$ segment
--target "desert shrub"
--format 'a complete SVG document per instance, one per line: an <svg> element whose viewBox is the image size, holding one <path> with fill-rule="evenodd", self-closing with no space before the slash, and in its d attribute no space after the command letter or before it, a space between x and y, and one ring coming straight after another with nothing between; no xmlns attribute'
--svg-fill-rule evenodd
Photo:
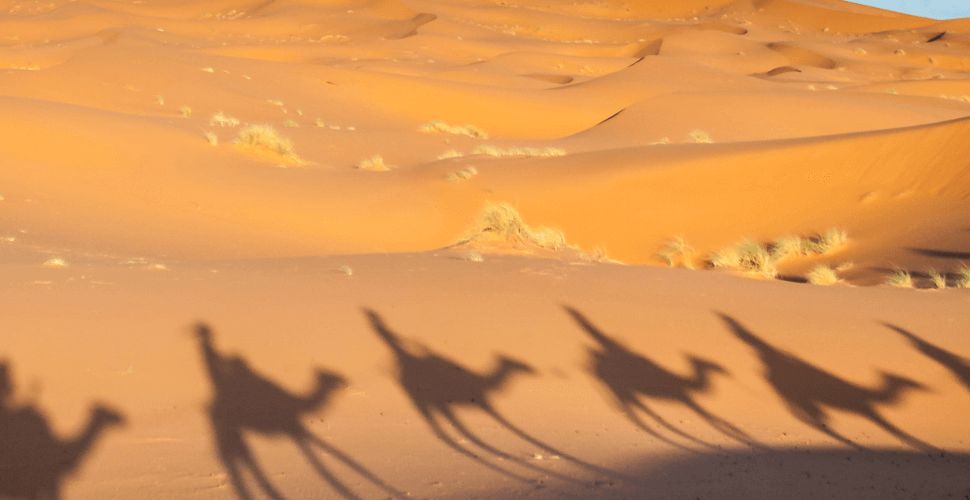
<svg viewBox="0 0 970 500"><path fill-rule="evenodd" d="M837 283L840 281L836 275L836 271L827 265L821 264L806 275L809 283L817 285L832 285Z"/></svg>
<svg viewBox="0 0 970 500"><path fill-rule="evenodd" d="M440 132L466 136L478 139L487 139L488 134L473 125L457 126L449 125L441 121L434 121L420 127L419 130L423 132Z"/></svg>
<svg viewBox="0 0 970 500"><path fill-rule="evenodd" d="M705 132L701 130L695 130L689 133L688 140L691 143L713 143L713 141L709 135Z"/></svg>
<svg viewBox="0 0 970 500"><path fill-rule="evenodd" d="M772 249L771 255L773 260L778 261L789 257L798 256L803 256L809 254L808 250L805 246L805 240L797 236L785 236L775 240Z"/></svg>
<svg viewBox="0 0 970 500"><path fill-rule="evenodd" d="M180 112L184 118L190 118L192 114L192 110L191 107L187 106L183 106L180 108Z"/></svg>
<svg viewBox="0 0 970 500"><path fill-rule="evenodd" d="M941 290L947 288L946 280L946 276L935 269L928 269L928 275L936 288Z"/></svg>
<svg viewBox="0 0 970 500"><path fill-rule="evenodd" d="M831 228L822 233L809 238L803 242L809 253L813 253L826 254L844 246L848 239L846 231L835 228Z"/></svg>
<svg viewBox="0 0 970 500"><path fill-rule="evenodd" d="M210 126L218 125L224 127L228 126L233 127L240 125L240 121L233 117L225 115L221 110L211 117L209 122Z"/></svg>
<svg viewBox="0 0 970 500"><path fill-rule="evenodd" d="M671 267L675 267L678 263L687 269L694 269L692 256L697 253L692 247L688 245L683 237L676 237L665 242L661 250L657 255Z"/></svg>
<svg viewBox="0 0 970 500"><path fill-rule="evenodd" d="M452 149L441 154L437 156L437 160L441 160L463 156L463 154L456 150Z"/></svg>
<svg viewBox="0 0 970 500"><path fill-rule="evenodd" d="M525 224L516 209L507 203L488 203L482 212L478 222L462 237L459 243L491 239L512 240L531 243L547 249L559 250L566 245L564 236L560 231L544 227L533 229Z"/></svg>
<svg viewBox="0 0 970 500"><path fill-rule="evenodd" d="M894 273L889 276L888 281L889 284L896 287L907 288L913 288L913 283L911 274L905 270L897 269Z"/></svg>
<svg viewBox="0 0 970 500"><path fill-rule="evenodd" d="M548 148L514 147L506 149L502 149L495 146L487 145L482 145L477 147L473 150L473 154L479 154L497 157L510 156L517 156L540 157L563 156L567 153L561 148Z"/></svg>
<svg viewBox="0 0 970 500"><path fill-rule="evenodd" d="M242 145L252 147L265 147L277 153L278 155L287 159L295 163L299 164L306 163L294 153L291 140L281 137L273 127L269 125L250 125L241 129L235 142Z"/></svg>
<svg viewBox="0 0 970 500"><path fill-rule="evenodd" d="M733 268L747 273L760 275L772 278L777 276L777 270L774 266L770 255L765 245L755 240L749 239L740 242L731 247L726 248L712 254L709 259L714 268Z"/></svg>
<svg viewBox="0 0 970 500"><path fill-rule="evenodd" d="M385 165L384 160L382 156L378 154L371 157L371 158L360 161L362 162L356 167L363 170L380 171L389 171L390 169Z"/></svg>
<svg viewBox="0 0 970 500"><path fill-rule="evenodd" d="M294 128L299 127L299 123L293 120L287 120L283 122L284 126L290 128Z"/></svg>
<svg viewBox="0 0 970 500"><path fill-rule="evenodd" d="M963 265L958 272L958 276L955 282L955 286L961 288L970 288L970 267Z"/></svg>
<svg viewBox="0 0 970 500"><path fill-rule="evenodd" d="M218 146L218 136L214 133L210 131L206 131L205 134L204 134L210 145L214 147Z"/></svg>

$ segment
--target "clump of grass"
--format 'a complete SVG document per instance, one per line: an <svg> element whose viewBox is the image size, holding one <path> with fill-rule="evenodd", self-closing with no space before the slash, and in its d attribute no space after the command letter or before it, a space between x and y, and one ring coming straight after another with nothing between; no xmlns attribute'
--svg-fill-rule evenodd
<svg viewBox="0 0 970 500"><path fill-rule="evenodd" d="M531 243L547 249L559 250L566 245L564 235L559 231L548 228L531 228L525 224L516 209L507 203L488 203L484 209L478 222L457 243L464 243L489 239L511 240Z"/></svg>
<svg viewBox="0 0 970 500"><path fill-rule="evenodd" d="M825 254L830 253L845 245L848 239L846 231L836 228L830 228L823 233L811 237L803 242L808 253L812 253Z"/></svg>
<svg viewBox="0 0 970 500"><path fill-rule="evenodd" d="M201 71L209 73L214 73L214 69L210 67L204 67L206 68L201 68Z"/></svg>
<svg viewBox="0 0 970 500"><path fill-rule="evenodd" d="M452 158L465 156L462 153L453 149L441 154L437 156L437 160L442 160Z"/></svg>
<svg viewBox="0 0 970 500"><path fill-rule="evenodd" d="M338 272L349 276L353 274L353 272L352 268L348 265L343 265L336 269L337 273Z"/></svg>
<svg viewBox="0 0 970 500"><path fill-rule="evenodd" d="M888 281L889 284L896 287L907 288L913 288L914 284L910 273L901 269L897 269L893 274L889 276Z"/></svg>
<svg viewBox="0 0 970 500"><path fill-rule="evenodd" d="M385 165L384 160L382 156L378 154L371 157L372 158L366 159L361 161L357 168L364 170L377 171L389 171L390 169Z"/></svg>
<svg viewBox="0 0 970 500"><path fill-rule="evenodd" d="M802 256L807 255L809 252L805 245L806 240L797 236L785 236L775 240L772 247L771 258L775 261L779 261L789 257Z"/></svg>
<svg viewBox="0 0 970 500"><path fill-rule="evenodd" d="M317 118L314 123L316 126L322 128L326 126L325 122L322 119L318 118Z"/></svg>
<svg viewBox="0 0 970 500"><path fill-rule="evenodd" d="M836 271L827 265L821 264L807 274L807 278L810 284L827 286L835 284L840 281L837 276Z"/></svg>
<svg viewBox="0 0 970 500"><path fill-rule="evenodd" d="M654 145L664 145L671 144L671 140L667 137L664 137L659 140L650 144L651 146Z"/></svg>
<svg viewBox="0 0 970 500"><path fill-rule="evenodd" d="M482 255L478 252L470 252L466 254L463 256L464 260L468 260L474 262L483 262L484 260Z"/></svg>
<svg viewBox="0 0 970 500"><path fill-rule="evenodd" d="M210 145L214 147L218 146L218 137L215 133L210 131L206 131L205 134L204 134Z"/></svg>
<svg viewBox="0 0 970 500"><path fill-rule="evenodd" d="M739 270L743 272L773 278L777 276L777 270L765 245L755 240L747 239L732 246L713 253L709 259L714 268L730 268Z"/></svg>
<svg viewBox="0 0 970 500"><path fill-rule="evenodd" d="M225 115L221 110L210 117L210 121L209 122L210 126L218 125L222 127L227 127L225 126L233 127L238 126L241 122L236 118Z"/></svg>
<svg viewBox="0 0 970 500"><path fill-rule="evenodd" d="M187 106L183 106L180 108L180 112L184 118L188 118L192 116L192 111L191 107Z"/></svg>
<svg viewBox="0 0 970 500"><path fill-rule="evenodd" d="M856 48L854 51L856 54L863 55L867 54L867 52L865 49L861 48Z"/></svg>
<svg viewBox="0 0 970 500"><path fill-rule="evenodd" d="M274 105L281 107L283 106L283 102L280 100L278 100L268 99L267 102Z"/></svg>
<svg viewBox="0 0 970 500"><path fill-rule="evenodd" d="M473 154L487 155L496 157L511 156L545 157L558 156L564 156L566 153L564 149L551 147L542 149L528 147L524 148L520 147L514 147L506 149L502 149L495 146L487 145L482 145L477 147L473 150Z"/></svg>
<svg viewBox="0 0 970 500"><path fill-rule="evenodd" d="M676 267L678 263L687 269L695 269L692 256L697 253L692 247L688 245L683 237L676 237L665 242L661 250L657 255L670 267Z"/></svg>
<svg viewBox="0 0 970 500"><path fill-rule="evenodd" d="M59 257L55 257L45 261L43 265L46 267L57 268L64 268L69 267L67 263L63 258Z"/></svg>
<svg viewBox="0 0 970 500"><path fill-rule="evenodd" d="M291 141L288 139L281 137L273 127L269 125L251 125L240 130L237 142L247 146L260 146L268 148L274 151L281 156L287 157L293 161L300 162L302 161L294 154Z"/></svg>
<svg viewBox="0 0 970 500"><path fill-rule="evenodd" d="M955 286L961 288L970 288L970 268L965 265L958 271L958 276L955 282Z"/></svg>
<svg viewBox="0 0 970 500"><path fill-rule="evenodd" d="M463 135L478 139L487 139L488 134L473 125L457 126L449 125L442 121L434 121L420 127L419 130L423 132L437 132L448 133L458 135Z"/></svg>
<svg viewBox="0 0 970 500"><path fill-rule="evenodd" d="M159 95L157 95L156 98L156 103L163 106L165 101L163 96Z"/></svg>
<svg viewBox="0 0 970 500"><path fill-rule="evenodd" d="M936 288L942 290L947 287L946 278L945 274L941 274L940 272L935 269L929 269L928 274L932 282Z"/></svg>
<svg viewBox="0 0 970 500"><path fill-rule="evenodd" d="M688 140L691 143L713 143L713 141L709 135L705 132L701 130L695 130L689 133Z"/></svg>
<svg viewBox="0 0 970 500"><path fill-rule="evenodd" d="M290 128L294 128L299 127L299 123L293 120L287 120L282 124L286 127Z"/></svg>

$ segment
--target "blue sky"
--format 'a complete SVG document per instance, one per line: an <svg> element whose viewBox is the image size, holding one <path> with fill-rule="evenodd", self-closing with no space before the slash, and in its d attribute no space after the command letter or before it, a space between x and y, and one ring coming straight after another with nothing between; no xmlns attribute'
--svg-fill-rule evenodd
<svg viewBox="0 0 970 500"><path fill-rule="evenodd" d="M970 17L970 0L849 0L855 3L868 5L899 12L937 19L949 19L963 17Z"/></svg>

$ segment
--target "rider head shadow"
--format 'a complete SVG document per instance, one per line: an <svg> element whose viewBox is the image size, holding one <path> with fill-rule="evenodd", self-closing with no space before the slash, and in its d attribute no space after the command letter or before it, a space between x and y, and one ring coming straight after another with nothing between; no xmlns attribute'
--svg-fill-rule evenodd
<svg viewBox="0 0 970 500"><path fill-rule="evenodd" d="M325 466L313 448L318 448L354 471L362 477L394 496L404 496L347 455L311 432L301 420L304 416L321 412L328 404L339 389L345 386L345 379L337 374L322 370L316 370L314 387L304 395L293 394L253 370L243 358L222 354L214 347L211 330L204 324L197 324L195 330L203 356L204 364L213 386L213 395L208 411L220 459L226 467L230 481L239 497L245 500L253 498L243 478L243 472L247 469L266 495L277 500L283 500L283 496L269 480L243 436L247 432L292 440L315 470L338 494L347 499L358 499L358 495Z"/></svg>
<svg viewBox="0 0 970 500"><path fill-rule="evenodd" d="M883 325L895 331L908 339L913 346L926 356L947 368L958 381L970 392L970 360L953 353L941 347L935 345L904 329L888 323L883 323Z"/></svg>
<svg viewBox="0 0 970 500"><path fill-rule="evenodd" d="M877 410L877 406L893 406L898 404L904 392L918 390L928 390L923 384L895 374L880 372L881 382L879 387L873 388L856 385L814 366L792 354L778 349L755 335L733 318L725 314L717 313L734 335L757 353L764 367L764 377L782 399L791 413L802 422L831 437L849 446L861 450L865 448L831 429L829 409L851 413L864 418L913 448L924 451L932 451L938 449L912 436L885 419Z"/></svg>
<svg viewBox="0 0 970 500"><path fill-rule="evenodd" d="M0 365L0 498L57 500L60 496L61 488L66 477L76 473L84 460L105 430L124 425L124 418L119 412L98 403L91 408L86 426L74 438L62 439L54 434L45 416L34 406L14 404L13 397L15 390L8 362L2 361Z"/></svg>
<svg viewBox="0 0 970 500"><path fill-rule="evenodd" d="M667 370L645 357L632 351L594 326L583 314L572 308L564 307L586 333L598 343L597 347L589 349L589 370L608 390L615 404L632 423L655 438L679 448L690 449L655 430L640 417L641 412L662 428L683 439L710 448L718 448L676 427L650 408L644 400L661 401L685 406L722 434L745 444L754 445L753 439L744 432L725 420L711 413L698 404L694 395L708 393L711 388L711 375L716 374L725 376L729 375L725 369L716 363L690 355L686 357L692 368L692 373L687 377Z"/></svg>
<svg viewBox="0 0 970 500"><path fill-rule="evenodd" d="M497 356L491 370L484 374L477 373L422 346L416 346L393 332L376 312L365 308L364 312L378 336L387 344L396 357L398 380L402 388L436 437L452 449L484 466L511 478L525 482L533 482L527 478L480 457L469 447L464 446L446 432L443 423L449 423L461 438L472 443L495 458L537 472L571 482L579 482L575 478L550 471L499 449L484 441L470 430L458 417L457 410L464 408L476 409L484 412L505 429L527 442L549 453L582 465L586 464L542 442L514 425L501 414L492 403L493 396L501 392L515 375L530 375L536 372L531 366L505 356Z"/></svg>

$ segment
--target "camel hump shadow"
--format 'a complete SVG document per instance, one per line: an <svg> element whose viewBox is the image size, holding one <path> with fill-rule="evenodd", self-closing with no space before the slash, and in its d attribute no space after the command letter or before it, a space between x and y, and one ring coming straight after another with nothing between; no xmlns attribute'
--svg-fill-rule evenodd
<svg viewBox="0 0 970 500"><path fill-rule="evenodd" d="M195 329L205 368L213 387L213 395L208 411L219 457L229 474L229 479L238 496L244 500L253 498L243 479L243 472L248 471L265 494L275 500L283 500L284 496L270 481L244 437L247 432L275 437L280 436L292 440L313 468L342 497L353 500L358 499L358 495L324 465L312 448L318 448L396 498L403 498L404 494L393 488L348 455L311 432L302 421L308 415L323 412L333 399L337 391L347 385L346 379L340 374L318 368L314 370L314 382L312 388L303 394L292 393L253 370L245 359L220 353L214 345L212 330L205 323L198 323Z"/></svg>
<svg viewBox="0 0 970 500"><path fill-rule="evenodd" d="M111 428L125 426L126 420L123 414L103 404L92 404L86 424L73 438L61 439L54 434L47 419L41 411L33 406L14 406L11 400L14 393L14 386L8 361L0 361L0 498L58 500L65 479L79 470L84 459L91 451L105 431Z"/></svg>
<svg viewBox="0 0 970 500"><path fill-rule="evenodd" d="M764 377L785 404L792 415L804 423L851 447L859 449L864 447L831 429L830 410L836 410L851 413L864 418L911 447L925 451L935 451L937 448L916 438L885 419L877 409L881 406L894 406L899 404L908 392L929 390L926 386L912 379L893 373L878 371L880 382L876 387L867 387L854 384L809 363L791 353L778 349L753 333L734 318L724 313L716 312L717 316L724 321L733 335L754 350L760 359L764 368Z"/></svg>
<svg viewBox="0 0 970 500"><path fill-rule="evenodd" d="M670 371L644 356L633 351L595 326L585 315L573 308L564 305L565 310L598 345L588 349L589 359L588 370L606 387L615 405L635 425L656 438L676 447L685 448L655 430L640 417L641 413L650 417L657 425L689 441L708 447L712 445L676 427L650 408L644 400L674 402L688 408L717 430L726 436L749 445L755 444L752 438L736 426L704 409L696 400L696 395L707 393L712 390L712 375L730 376L729 372L718 363L693 355L684 355L692 370L687 376Z"/></svg>

